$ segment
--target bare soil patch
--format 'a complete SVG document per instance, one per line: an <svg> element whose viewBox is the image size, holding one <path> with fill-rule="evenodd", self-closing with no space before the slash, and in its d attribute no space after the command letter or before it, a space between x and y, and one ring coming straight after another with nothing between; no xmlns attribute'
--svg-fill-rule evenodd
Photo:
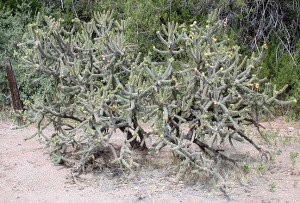
<svg viewBox="0 0 300 203"><path fill-rule="evenodd" d="M160 155L143 155L139 157L145 166L130 173L107 167L96 168L93 172L81 175L78 177L71 173L69 168L53 165L46 150L42 151L43 147L36 138L24 142L25 137L32 135L35 131L33 125L25 129L15 130L10 129L11 122L0 123L0 202L300 202L300 124L300 123L287 123L280 117L269 123L260 123L265 126L264 135L270 140L269 144L258 136L254 128L249 129L252 138L264 148L272 152L273 160L269 162L263 162L255 148L245 143L235 151L231 149L234 157L242 157L247 160L239 165L245 170L241 172L228 169L225 179L228 183L225 193L218 188L209 191L204 182L191 184L187 181L175 182L175 174L170 167L173 158L167 150L163 151ZM115 141L122 140L122 134L114 136ZM293 161L290 152L299 154Z"/></svg>

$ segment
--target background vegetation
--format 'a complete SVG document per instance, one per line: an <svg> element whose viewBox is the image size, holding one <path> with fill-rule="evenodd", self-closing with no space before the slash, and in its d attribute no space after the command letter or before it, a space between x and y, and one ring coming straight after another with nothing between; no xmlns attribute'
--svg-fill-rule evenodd
<svg viewBox="0 0 300 203"><path fill-rule="evenodd" d="M243 53L247 54L253 51L258 51L257 47L266 43L268 48L260 64L262 68L261 77L266 77L271 80L273 85L277 85L280 89L286 84L290 85L281 98L299 98L300 94L299 39L300 28L299 23L299 16L300 4L299 0L282 1L278 0L256 0L252 1L242 0L172 0L159 1L155 0L142 0L138 1L130 0L125 1L119 0L106 1L102 0L45 0L41 1L33 0L1 0L0 5L0 84L1 93L0 100L0 109L10 105L10 96L2 57L7 56L11 57L16 77L19 84L22 99L24 100L33 95L43 91L43 87L47 84L47 80L35 81L37 73L18 62L18 46L27 30L26 25L34 20L37 13L50 14L55 18L63 18L65 26L70 25L72 18L78 18L84 21L89 21L94 11L101 10L115 10L115 17L132 18L126 34L138 47L144 53L151 52L153 46L159 46L155 32L160 29L161 24L171 21L189 24L195 21L202 23L207 19L208 13L217 8L218 12L218 19L227 19L227 34L232 44L239 44ZM289 110L294 118L299 118L300 107L298 103L281 109L281 113Z"/></svg>

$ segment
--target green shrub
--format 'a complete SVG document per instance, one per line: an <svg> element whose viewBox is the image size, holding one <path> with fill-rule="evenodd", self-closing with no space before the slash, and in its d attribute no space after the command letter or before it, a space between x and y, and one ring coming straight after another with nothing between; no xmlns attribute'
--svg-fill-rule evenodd
<svg viewBox="0 0 300 203"><path fill-rule="evenodd" d="M33 3L28 2L24 1L20 1L23 3L16 3L11 5L15 5L10 9L9 2L5 2L7 7L1 9L0 22L0 90L0 110L5 108L11 104L11 95L7 79L6 72L4 65L4 57L10 57L11 59L12 65L19 89L21 100L24 101L30 99L30 97L43 91L44 87L48 85L48 80L44 78L43 80L38 80L42 75L38 73L35 73L31 67L25 64L22 64L20 60L19 61L20 53L19 55L20 50L19 46L26 36L26 25L33 21L33 13L38 7ZM30 50L25 50L26 54L28 55L32 54Z"/></svg>
<svg viewBox="0 0 300 203"><path fill-rule="evenodd" d="M290 54L286 51L283 53L278 53L278 46L283 46L279 43L275 39L274 38L269 45L268 43L268 48L265 53L260 64L259 64L262 68L260 75L262 77L267 77L271 81L272 87L276 86L279 88L283 88L287 83L288 87L287 90L279 96L282 98L300 98L300 55L299 51L300 45L300 40L297 45L297 51L294 55L293 53L293 59ZM285 112L288 110L292 110L293 115L292 117L296 119L300 119L299 114L300 116L300 111L299 102L296 104L292 104L288 106L280 107L276 107L277 110L282 108L281 112L276 111L279 113ZM273 112L276 110L274 108Z"/></svg>
<svg viewBox="0 0 300 203"><path fill-rule="evenodd" d="M0 108L9 104L10 93L8 83L4 66L4 57L12 57L12 64L14 68L15 74L17 76L21 76L20 72L24 76L22 72L25 70L24 68L16 69L17 59L14 57L18 49L17 44L22 41L22 37L25 31L24 26L30 22L30 13L26 11L28 9L28 5L23 4L17 7L22 11L14 14L12 10L8 11L1 10L0 21L0 36L1 34L0 43L0 69L1 67L0 76L0 87L1 91L0 100ZM17 77L18 81L20 81L20 77Z"/></svg>

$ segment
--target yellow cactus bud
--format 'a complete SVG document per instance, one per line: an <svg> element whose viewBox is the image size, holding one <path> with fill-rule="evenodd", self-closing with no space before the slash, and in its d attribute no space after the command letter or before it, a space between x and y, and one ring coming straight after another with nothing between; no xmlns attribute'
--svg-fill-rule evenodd
<svg viewBox="0 0 300 203"><path fill-rule="evenodd" d="M263 44L262 48L265 49L269 48L268 47L267 44Z"/></svg>
<svg viewBox="0 0 300 203"><path fill-rule="evenodd" d="M159 139L163 139L164 137L164 135L162 133L159 137Z"/></svg>

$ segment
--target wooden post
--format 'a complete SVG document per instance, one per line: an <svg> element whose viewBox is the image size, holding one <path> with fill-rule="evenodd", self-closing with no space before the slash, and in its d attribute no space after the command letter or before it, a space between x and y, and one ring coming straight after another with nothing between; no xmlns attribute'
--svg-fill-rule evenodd
<svg viewBox="0 0 300 203"><path fill-rule="evenodd" d="M21 102L19 93L16 80L15 79L13 71L11 64L10 59L9 57L6 57L5 60L4 59L7 75L8 80L12 96L13 104L14 111L15 110L23 110L23 107L22 102ZM22 116L17 116L17 122L19 126L24 124Z"/></svg>

